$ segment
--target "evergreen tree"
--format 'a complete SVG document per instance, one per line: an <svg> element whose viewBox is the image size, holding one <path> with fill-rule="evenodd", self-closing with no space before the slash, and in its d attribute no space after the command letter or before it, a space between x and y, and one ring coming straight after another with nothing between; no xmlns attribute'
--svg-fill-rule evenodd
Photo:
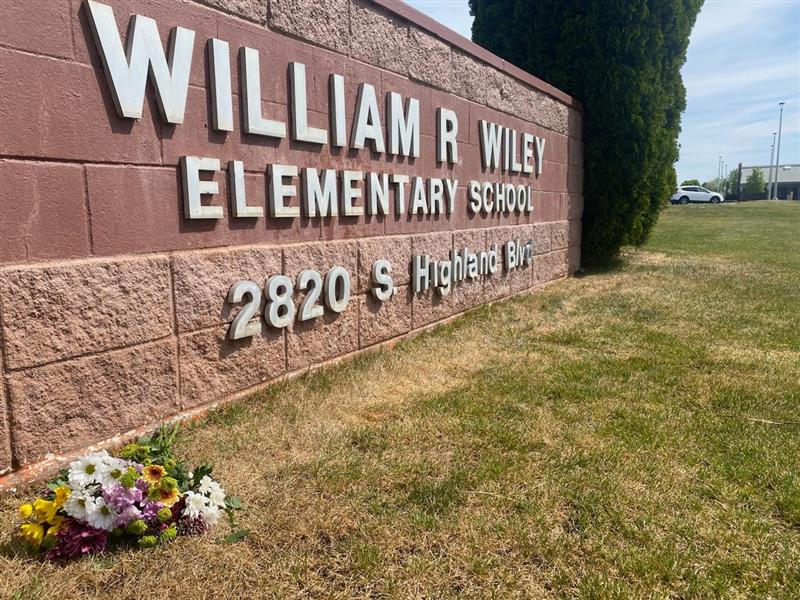
<svg viewBox="0 0 800 600"><path fill-rule="evenodd" d="M623 244L643 244L676 185L674 164L677 159L680 118L685 106L685 91L679 71L685 61L690 32L704 0L468 0L474 18L472 33L475 42L576 97L583 105L585 171L584 169L583 263L588 266L601 265L613 258Z"/></svg>
<svg viewBox="0 0 800 600"><path fill-rule="evenodd" d="M726 190L728 194L738 194L739 192L737 187L738 181L738 169L732 169L722 184L726 186Z"/></svg>
<svg viewBox="0 0 800 600"><path fill-rule="evenodd" d="M756 194L765 192L766 188L766 183L763 172L756 167L747 178L744 187L744 191L749 194Z"/></svg>
<svg viewBox="0 0 800 600"><path fill-rule="evenodd" d="M681 184L681 186L700 186L701 184L700 180L695 179L692 179L688 180L684 180Z"/></svg>

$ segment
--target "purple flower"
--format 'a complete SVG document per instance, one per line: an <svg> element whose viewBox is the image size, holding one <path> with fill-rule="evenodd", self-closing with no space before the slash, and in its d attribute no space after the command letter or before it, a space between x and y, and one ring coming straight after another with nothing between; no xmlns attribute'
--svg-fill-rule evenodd
<svg viewBox="0 0 800 600"><path fill-rule="evenodd" d="M114 525L116 527L125 527L132 521L143 517L142 512L135 506L131 505L123 509L116 519Z"/></svg>
<svg viewBox="0 0 800 600"><path fill-rule="evenodd" d="M142 490L135 488L127 488L123 485L117 484L111 488L103 487L102 492L103 497L107 504L111 506L118 511L123 511L127 508L142 500L143 494Z"/></svg>
<svg viewBox="0 0 800 600"><path fill-rule="evenodd" d="M142 494L146 496L149 490L149 486L147 482L143 479L137 479L135 485L136 489L141 490Z"/></svg>
<svg viewBox="0 0 800 600"><path fill-rule="evenodd" d="M46 555L49 560L61 560L80 557L87 555L100 553L104 551L107 541L107 532L93 527L74 519L67 519L56 535L57 539L56 544Z"/></svg>
<svg viewBox="0 0 800 600"><path fill-rule="evenodd" d="M148 500L141 504L142 510L142 517L148 524L159 521L157 514L160 509L164 507L160 502L150 501Z"/></svg>

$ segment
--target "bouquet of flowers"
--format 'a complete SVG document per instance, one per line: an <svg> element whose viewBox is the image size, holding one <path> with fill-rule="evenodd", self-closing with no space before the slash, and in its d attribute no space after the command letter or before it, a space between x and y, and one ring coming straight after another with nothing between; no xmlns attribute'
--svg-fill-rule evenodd
<svg viewBox="0 0 800 600"><path fill-rule="evenodd" d="M48 483L47 491L33 502L21 505L19 512L24 521L20 528L20 535L31 550L51 560L63 560L102 552L114 545L132 545L147 548L174 540L177 536L202 534L215 525L224 513L235 524L233 513L242 506L237 499L227 495L221 485L211 477L211 466L203 465L191 471L172 457L172 445L178 426L170 430L162 427L151 437L144 437L122 448L116 457L104 451L91 454L74 461L53 480Z"/></svg>

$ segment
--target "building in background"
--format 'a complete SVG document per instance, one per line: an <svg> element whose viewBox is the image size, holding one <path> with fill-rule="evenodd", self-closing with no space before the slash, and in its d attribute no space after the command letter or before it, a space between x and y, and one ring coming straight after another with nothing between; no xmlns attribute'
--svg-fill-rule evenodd
<svg viewBox="0 0 800 600"><path fill-rule="evenodd" d="M777 193L777 199L800 199L800 164L787 164L778 167L777 182L778 186ZM756 168L762 171L765 181L769 182L770 178L769 172L770 168L769 165L742 166L740 163L738 180L739 182L737 196L739 200L747 200L762 199L766 198L766 189L760 194L748 194L743 191L748 177ZM774 172L775 168L773 165L773 180L775 177Z"/></svg>

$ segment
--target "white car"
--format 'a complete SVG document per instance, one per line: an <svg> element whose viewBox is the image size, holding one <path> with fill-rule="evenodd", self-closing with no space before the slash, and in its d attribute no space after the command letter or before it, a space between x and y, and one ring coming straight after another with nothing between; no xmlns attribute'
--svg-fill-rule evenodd
<svg viewBox="0 0 800 600"><path fill-rule="evenodd" d="M699 186L680 186L670 199L671 204L687 204L691 202L696 202L719 203L724 200L722 195L717 192L713 192Z"/></svg>

